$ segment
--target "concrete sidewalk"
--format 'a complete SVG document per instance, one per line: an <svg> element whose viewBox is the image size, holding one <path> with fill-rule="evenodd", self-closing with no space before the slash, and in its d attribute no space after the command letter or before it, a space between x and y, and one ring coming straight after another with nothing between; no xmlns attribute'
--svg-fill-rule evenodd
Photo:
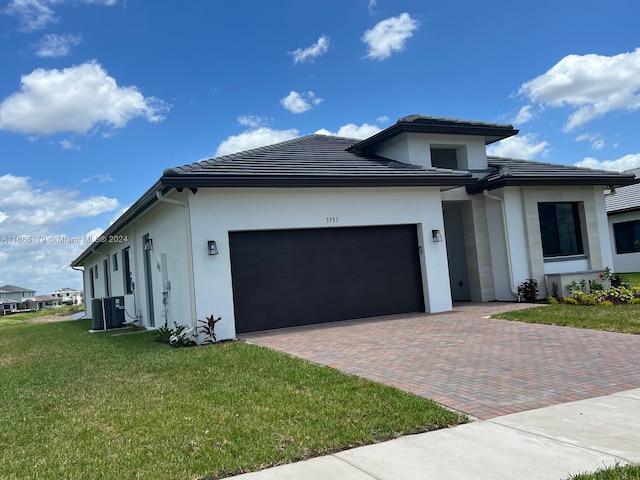
<svg viewBox="0 0 640 480"><path fill-rule="evenodd" d="M378 444L361 447L306 461L233 477L242 480L358 480L471 479L478 480L519 479L564 480L570 475L592 471L619 463L640 463L640 388L611 395L557 405L498 417L453 428L404 437Z"/></svg>

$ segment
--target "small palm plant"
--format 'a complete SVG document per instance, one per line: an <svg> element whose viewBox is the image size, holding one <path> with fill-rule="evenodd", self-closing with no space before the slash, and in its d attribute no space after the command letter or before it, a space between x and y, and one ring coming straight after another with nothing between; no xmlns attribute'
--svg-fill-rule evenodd
<svg viewBox="0 0 640 480"><path fill-rule="evenodd" d="M214 318L213 313L211 316L205 317L205 320L198 320L199 323L203 324L199 329L199 333L204 334L205 338L203 344L212 344L217 342L215 330L215 326L217 322L221 320L222 317Z"/></svg>

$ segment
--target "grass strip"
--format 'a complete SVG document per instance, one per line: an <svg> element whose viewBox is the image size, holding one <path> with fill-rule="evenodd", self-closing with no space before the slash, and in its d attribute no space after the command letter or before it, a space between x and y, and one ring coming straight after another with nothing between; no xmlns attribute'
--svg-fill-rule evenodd
<svg viewBox="0 0 640 480"><path fill-rule="evenodd" d="M537 307L498 314L492 317L497 318L525 322L601 330L614 332L640 334L640 305L618 305L606 307L596 306L589 306L567 305L558 304Z"/></svg>
<svg viewBox="0 0 640 480"><path fill-rule="evenodd" d="M623 466L617 465L613 467L599 470L593 473L589 473L581 474L569 477L567 480L640 480L640 465L627 465Z"/></svg>
<svg viewBox="0 0 640 480"><path fill-rule="evenodd" d="M108 332L89 334L90 321L80 321L0 326L0 478L120 479L125 478L170 479L219 478L410 434L450 426L467 420L429 400L260 347L240 342L227 342L210 346L176 349L154 342L152 332L115 336Z"/></svg>

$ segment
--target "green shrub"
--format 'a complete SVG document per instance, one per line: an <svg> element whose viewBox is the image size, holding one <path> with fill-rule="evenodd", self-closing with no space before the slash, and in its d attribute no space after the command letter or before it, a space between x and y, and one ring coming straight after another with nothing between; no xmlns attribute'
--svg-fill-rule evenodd
<svg viewBox="0 0 640 480"><path fill-rule="evenodd" d="M559 302L557 298L551 295L547 297L547 302L552 305L557 305Z"/></svg>
<svg viewBox="0 0 640 480"><path fill-rule="evenodd" d="M632 298L629 302L629 304L636 305L640 304L640 298Z"/></svg>
<svg viewBox="0 0 640 480"><path fill-rule="evenodd" d="M606 300L598 303L598 306L605 307L609 307L613 306L613 303L610 301Z"/></svg>
<svg viewBox="0 0 640 480"><path fill-rule="evenodd" d="M575 291L574 294L574 299L581 305L589 306L593 306L599 303L600 299L596 295L588 294L582 291Z"/></svg>
<svg viewBox="0 0 640 480"><path fill-rule="evenodd" d="M563 297L562 300L563 303L571 305L578 305L578 301L575 298L571 297Z"/></svg>

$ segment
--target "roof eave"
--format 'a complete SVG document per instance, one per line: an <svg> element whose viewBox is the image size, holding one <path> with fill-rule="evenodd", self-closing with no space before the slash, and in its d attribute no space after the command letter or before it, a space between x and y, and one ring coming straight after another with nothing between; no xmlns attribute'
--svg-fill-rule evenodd
<svg viewBox="0 0 640 480"><path fill-rule="evenodd" d="M560 176L554 177L510 177L486 182L480 181L474 185L469 185L466 187L468 194L473 194L480 193L485 190L494 190L500 188L511 186L596 186L600 185L604 187L618 187L630 185L637 183L635 179L617 175L615 176L603 176L587 178L576 178Z"/></svg>
<svg viewBox="0 0 640 480"><path fill-rule="evenodd" d="M367 153L377 144L394 137L402 133L413 133L463 135L481 136L485 137L485 146L515 135L520 131L510 126L499 126L464 124L431 124L409 123L396 123L390 127L348 148L348 152Z"/></svg>
<svg viewBox="0 0 640 480"><path fill-rule="evenodd" d="M470 175L402 176L361 175L347 176L291 176L281 175L259 176L225 175L216 176L182 175L163 178L162 182L166 187L177 188L236 187L258 187L279 188L316 187L320 188L335 187L378 187L411 186L463 186L475 183L475 179Z"/></svg>

